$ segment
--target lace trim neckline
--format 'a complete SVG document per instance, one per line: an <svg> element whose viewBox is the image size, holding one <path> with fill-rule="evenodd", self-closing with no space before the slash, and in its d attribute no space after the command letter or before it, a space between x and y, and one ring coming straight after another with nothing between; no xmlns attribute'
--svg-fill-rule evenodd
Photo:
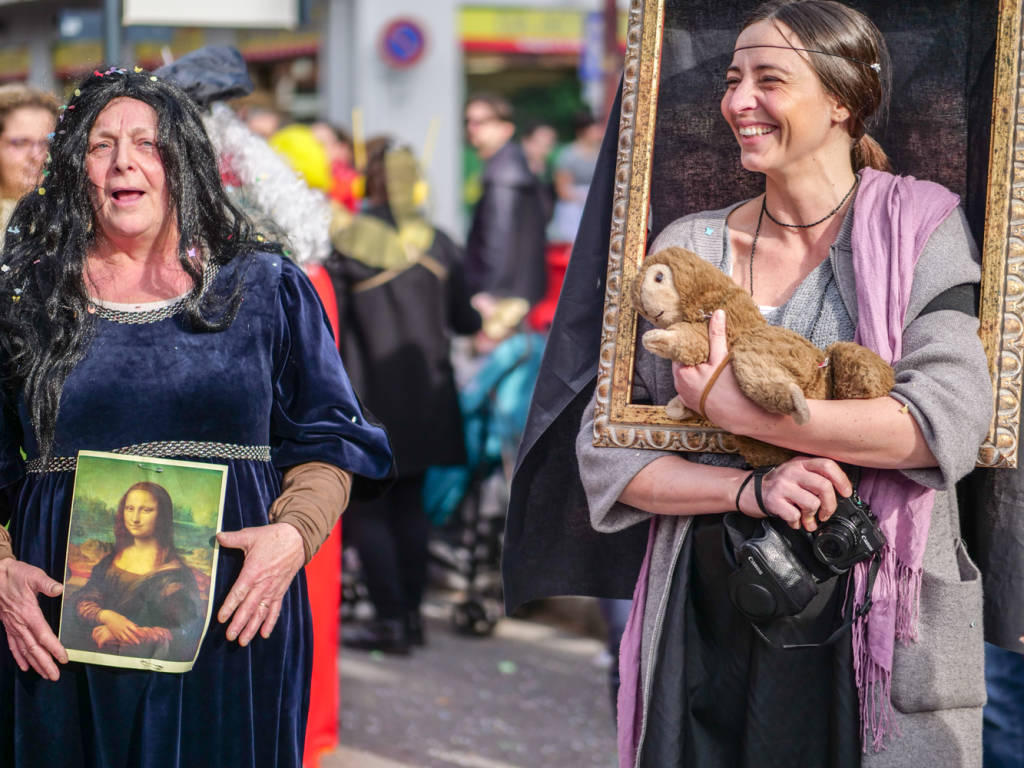
<svg viewBox="0 0 1024 768"><path fill-rule="evenodd" d="M183 308L190 292L186 292L180 296L154 302L124 303L106 301L98 299L90 299L89 309L102 319L122 324L145 324L157 322L170 318L179 313ZM207 263L203 270L204 292L210 287L219 269L218 265Z"/></svg>
<svg viewBox="0 0 1024 768"><path fill-rule="evenodd" d="M186 292L177 296L165 299L143 302L131 302L129 303L117 302L94 298L90 298L90 302L98 308L107 309L122 312L141 312L164 308L184 299L189 294Z"/></svg>

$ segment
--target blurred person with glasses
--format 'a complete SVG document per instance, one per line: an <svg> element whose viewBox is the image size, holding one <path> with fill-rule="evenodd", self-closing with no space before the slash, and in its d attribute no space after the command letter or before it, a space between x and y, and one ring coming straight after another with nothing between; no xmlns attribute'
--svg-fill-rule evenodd
<svg viewBox="0 0 1024 768"><path fill-rule="evenodd" d="M40 172L48 151L50 138L54 130L58 112L57 101L51 94L23 85L0 86L0 249L6 236L7 224L18 200L40 182Z"/></svg>

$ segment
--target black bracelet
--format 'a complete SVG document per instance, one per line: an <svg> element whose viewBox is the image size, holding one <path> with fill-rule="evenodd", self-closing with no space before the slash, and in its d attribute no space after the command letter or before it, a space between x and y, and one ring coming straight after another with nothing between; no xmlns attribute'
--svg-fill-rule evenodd
<svg viewBox="0 0 1024 768"><path fill-rule="evenodd" d="M742 482L736 495L734 505L737 512L741 512L739 504L741 495L755 474L755 471L751 471Z"/></svg>
<svg viewBox="0 0 1024 768"><path fill-rule="evenodd" d="M776 465L758 467L753 470L755 498L757 502L759 509L766 517L779 517L774 513L770 512L765 506L762 494L762 483L764 477L776 468Z"/></svg>

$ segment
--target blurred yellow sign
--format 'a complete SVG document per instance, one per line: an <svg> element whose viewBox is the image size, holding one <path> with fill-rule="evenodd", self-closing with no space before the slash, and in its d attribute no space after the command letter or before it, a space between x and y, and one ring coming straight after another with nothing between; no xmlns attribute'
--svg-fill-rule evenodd
<svg viewBox="0 0 1024 768"><path fill-rule="evenodd" d="M0 48L0 74L6 78L23 78L27 76L29 69L29 65L30 59L27 47L20 45Z"/></svg>
<svg viewBox="0 0 1024 768"><path fill-rule="evenodd" d="M572 53L581 51L584 35L586 11L550 10L501 7L462 7L459 13L459 32L463 47L470 51L514 52L529 53ZM618 19L618 34L620 42L625 40L626 14L620 12Z"/></svg>
<svg viewBox="0 0 1024 768"><path fill-rule="evenodd" d="M56 73L63 77L76 77L102 65L103 61L103 51L102 44L98 41L67 41L60 42L54 47L53 60Z"/></svg>

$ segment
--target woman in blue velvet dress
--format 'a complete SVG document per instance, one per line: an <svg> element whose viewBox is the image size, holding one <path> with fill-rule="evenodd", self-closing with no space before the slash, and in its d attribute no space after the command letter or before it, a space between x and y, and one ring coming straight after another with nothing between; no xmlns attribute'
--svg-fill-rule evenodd
<svg viewBox="0 0 1024 768"><path fill-rule="evenodd" d="M301 759L311 660L310 617L302 566L320 543L311 532L325 494L305 494L297 472L321 468L339 478L333 499L343 506L351 474L377 480L390 475L392 459L385 432L365 419L338 356L316 293L300 269L261 243L222 192L215 157L194 106L183 93L143 71L108 70L84 80L62 114L43 185L21 201L12 218L0 266L0 361L4 381L0 436L0 523L9 520L10 541L0 533L0 614L10 653L0 652L0 766L299 766ZM54 633L58 617L76 453L84 449L225 463L230 466L214 594L216 612L191 672L178 674L118 669L69 662Z"/></svg>

